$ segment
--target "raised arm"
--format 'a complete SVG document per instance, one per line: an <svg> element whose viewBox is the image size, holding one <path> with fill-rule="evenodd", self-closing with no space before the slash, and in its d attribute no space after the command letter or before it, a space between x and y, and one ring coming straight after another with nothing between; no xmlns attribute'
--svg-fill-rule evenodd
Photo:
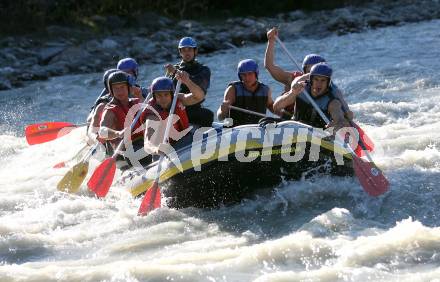
<svg viewBox="0 0 440 282"><path fill-rule="evenodd" d="M282 83L288 87L291 83L293 78L292 74L284 70L280 67L275 64L274 61L275 46L276 40L276 36L278 36L278 30L275 28L273 28L267 32L267 36L268 40L265 55L264 61L264 65L274 79Z"/></svg>

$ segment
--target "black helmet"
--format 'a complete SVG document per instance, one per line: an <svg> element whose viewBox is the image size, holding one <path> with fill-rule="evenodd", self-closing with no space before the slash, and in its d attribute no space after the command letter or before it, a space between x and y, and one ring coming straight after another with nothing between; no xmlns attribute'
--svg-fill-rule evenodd
<svg viewBox="0 0 440 282"><path fill-rule="evenodd" d="M109 91L108 86L108 79L111 74L119 70L117 69L110 69L106 71L105 72L103 76L103 80L104 86L107 91Z"/></svg>
<svg viewBox="0 0 440 282"><path fill-rule="evenodd" d="M108 88L110 93L113 94L112 91L112 86L113 84L126 83L127 87L129 87L129 75L126 73L121 71L117 71L112 73L111 73L108 79Z"/></svg>

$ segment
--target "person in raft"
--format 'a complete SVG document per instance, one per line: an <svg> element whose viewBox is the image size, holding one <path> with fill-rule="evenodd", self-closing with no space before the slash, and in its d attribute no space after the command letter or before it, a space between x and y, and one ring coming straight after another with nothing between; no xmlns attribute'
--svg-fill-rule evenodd
<svg viewBox="0 0 440 282"><path fill-rule="evenodd" d="M217 116L219 120L223 120L228 117L233 119L233 125L236 126L246 124L252 124L257 123L261 118L261 116L251 114L232 109L230 105L263 114L266 114L267 109L274 113L272 96L270 87L258 81L259 70L257 62L252 59L246 59L239 62L237 69L237 73L239 80L230 83L225 91L223 101L217 112Z"/></svg>

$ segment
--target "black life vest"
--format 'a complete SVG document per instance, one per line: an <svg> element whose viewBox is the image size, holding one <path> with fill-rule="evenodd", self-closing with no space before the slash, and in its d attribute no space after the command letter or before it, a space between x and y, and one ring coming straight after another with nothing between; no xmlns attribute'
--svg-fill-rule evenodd
<svg viewBox="0 0 440 282"><path fill-rule="evenodd" d="M262 83L258 82L258 88L253 92L251 92L245 88L243 83L240 81L236 81L229 84L233 86L235 90L235 103L232 105L234 106L253 111L264 114L266 113L268 97L269 90L268 86ZM231 110L230 116L233 120L234 126L238 125L247 124L253 124L258 122L261 117L254 115L241 112L235 110Z"/></svg>
<svg viewBox="0 0 440 282"><path fill-rule="evenodd" d="M189 62L185 62L183 61L173 66L178 70L184 71L189 74L191 80L196 84L203 90L205 95L207 94L207 91L210 85L210 81L211 73L210 69L196 60ZM190 123L201 126L211 126L214 117L214 113L207 109L202 108L202 103L205 101L203 100L198 103L193 105L186 106L186 110L188 117ZM186 85L182 84L181 87L180 93L190 93L190 91ZM177 80L173 78L174 85L177 85Z"/></svg>
<svg viewBox="0 0 440 282"><path fill-rule="evenodd" d="M295 120L299 121L317 128L325 128L326 124L319 114L312 105L307 98L303 92L297 98L295 104L295 111L294 116ZM336 99L333 94L330 88L327 90L328 91L315 99L312 95L311 97L326 116L331 121L331 117L328 108L330 102ZM311 93L310 83L306 87L307 92Z"/></svg>

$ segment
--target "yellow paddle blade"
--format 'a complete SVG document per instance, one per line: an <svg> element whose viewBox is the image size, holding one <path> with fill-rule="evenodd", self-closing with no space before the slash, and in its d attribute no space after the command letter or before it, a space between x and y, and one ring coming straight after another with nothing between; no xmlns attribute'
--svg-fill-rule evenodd
<svg viewBox="0 0 440 282"><path fill-rule="evenodd" d="M57 186L58 191L64 191L70 193L75 193L79 191L80 186L84 180L87 174L88 170L89 163L87 162L80 162L70 169L60 181Z"/></svg>

